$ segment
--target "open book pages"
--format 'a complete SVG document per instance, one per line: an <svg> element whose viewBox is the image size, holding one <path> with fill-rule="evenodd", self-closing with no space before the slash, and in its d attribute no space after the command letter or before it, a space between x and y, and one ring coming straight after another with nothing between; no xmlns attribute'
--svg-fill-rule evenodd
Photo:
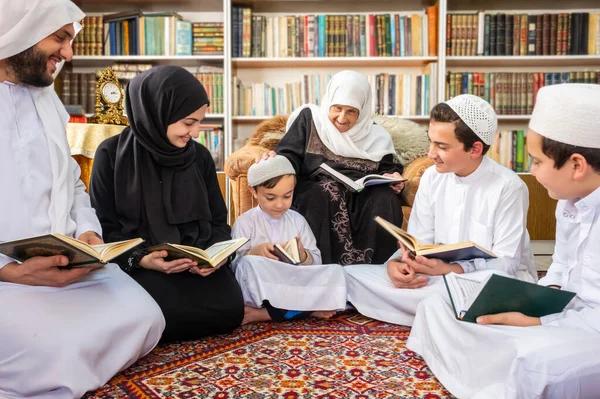
<svg viewBox="0 0 600 399"><path fill-rule="evenodd" d="M444 280L456 317L461 320L475 323L478 316L508 312L519 312L532 317L540 317L551 314L562 312L575 295L575 293L563 290L555 289L497 274L491 273L486 276L474 276L467 274L461 275L450 273L444 276Z"/></svg>
<svg viewBox="0 0 600 399"><path fill-rule="evenodd" d="M364 188L372 185L398 183L407 181L407 179L401 178L401 179L375 174L371 174L363 177L357 180L353 180L324 163L319 166L323 171L348 187L358 192L362 191Z"/></svg>
<svg viewBox="0 0 600 399"><path fill-rule="evenodd" d="M198 262L198 267L202 268L215 267L249 241L247 238L240 238L219 242L204 250L194 247L177 244L164 243L147 248L148 252L162 251L164 250L168 252L167 261L185 258Z"/></svg>
<svg viewBox="0 0 600 399"><path fill-rule="evenodd" d="M292 238L283 245L279 244L274 244L276 255L283 262L284 262L296 265L301 263L301 259L299 247L297 238Z"/></svg>
<svg viewBox="0 0 600 399"><path fill-rule="evenodd" d="M479 280L469 276L461 275L454 273L448 273L444 278L457 319L462 319L485 285L488 279L492 276L491 274L482 280Z"/></svg>
<svg viewBox="0 0 600 399"><path fill-rule="evenodd" d="M90 245L71 237L56 233L44 235L38 236L8 242L0 243L0 252L8 256L21 262L36 256L44 256L65 255L69 260L69 266L74 267L79 267L90 266L94 267L108 262L120 255L142 243L144 240L140 238L116 242L97 245Z"/></svg>
<svg viewBox="0 0 600 399"><path fill-rule="evenodd" d="M440 259L446 262L454 262L462 260L469 260L478 258L489 259L497 257L492 252L470 241L453 244L421 244L418 239L399 227L378 216L374 220L408 248L413 256L420 255Z"/></svg>

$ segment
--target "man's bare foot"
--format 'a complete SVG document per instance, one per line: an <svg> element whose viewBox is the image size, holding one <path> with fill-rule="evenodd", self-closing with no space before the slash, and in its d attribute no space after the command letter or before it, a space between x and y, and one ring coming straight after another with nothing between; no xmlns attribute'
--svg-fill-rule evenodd
<svg viewBox="0 0 600 399"><path fill-rule="evenodd" d="M244 309L244 315L243 319L242 324L243 325L256 322L268 321L272 320L266 308L256 308L245 306Z"/></svg>
<svg viewBox="0 0 600 399"><path fill-rule="evenodd" d="M311 317L322 319L328 319L335 315L337 312L334 310L330 310L332 311L315 311L310 314L310 318Z"/></svg>

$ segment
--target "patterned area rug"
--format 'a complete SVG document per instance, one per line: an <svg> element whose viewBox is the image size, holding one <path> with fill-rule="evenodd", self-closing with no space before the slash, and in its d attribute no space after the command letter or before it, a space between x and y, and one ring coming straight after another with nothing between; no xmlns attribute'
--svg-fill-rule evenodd
<svg viewBox="0 0 600 399"><path fill-rule="evenodd" d="M351 398L356 399L379 398L452 398L451 394L439 383L419 356L404 347L411 329L372 320L353 312L345 312L329 320L311 320L277 323L259 323L239 328L232 334L196 341L160 346L133 366L116 376L100 389L85 398L189 399L193 398L246 399L281 398L289 399L304 398L329 399Z"/></svg>

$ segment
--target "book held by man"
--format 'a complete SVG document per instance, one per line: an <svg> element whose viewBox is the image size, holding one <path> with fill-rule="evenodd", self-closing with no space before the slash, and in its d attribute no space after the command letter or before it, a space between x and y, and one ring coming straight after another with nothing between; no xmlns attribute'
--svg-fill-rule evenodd
<svg viewBox="0 0 600 399"><path fill-rule="evenodd" d="M145 241L140 238L110 243L106 243L97 245L90 245L86 243L64 235L56 233L49 234L0 243L0 253L8 256L20 262L23 262L35 256L44 256L65 255L69 260L68 267L82 267L89 266L93 267L107 263L116 257L135 247Z"/></svg>
<svg viewBox="0 0 600 399"><path fill-rule="evenodd" d="M163 251L168 251L167 261L186 258L198 262L198 268L208 268L215 267L249 241L247 238L243 238L234 239L215 243L210 247L204 250L194 247L176 244L165 243L156 245L147 249L148 252Z"/></svg>
<svg viewBox="0 0 600 399"><path fill-rule="evenodd" d="M280 261L291 264L296 265L301 263L301 256L299 247L297 237L291 239L284 244L274 244L275 254L279 259Z"/></svg>
<svg viewBox="0 0 600 399"><path fill-rule="evenodd" d="M454 262L462 260L470 260L480 258L487 259L496 258L496 255L490 251L470 241L453 244L421 244L418 239L402 229L382 218L378 216L374 220L383 227L387 231L408 248L413 256L419 255L442 260L446 262Z"/></svg>
<svg viewBox="0 0 600 399"><path fill-rule="evenodd" d="M449 273L443 277L457 319L470 322L476 322L477 316L488 315L506 312L519 312L532 317L539 317L562 312L576 293L539 285L495 274L491 274L482 280L478 280L468 275Z"/></svg>
<svg viewBox="0 0 600 399"><path fill-rule="evenodd" d="M324 163L319 166L321 170L345 185L349 188L359 192L369 186L381 184L391 184L405 182L408 180L404 178L398 178L374 174L367 175L357 180L353 180Z"/></svg>

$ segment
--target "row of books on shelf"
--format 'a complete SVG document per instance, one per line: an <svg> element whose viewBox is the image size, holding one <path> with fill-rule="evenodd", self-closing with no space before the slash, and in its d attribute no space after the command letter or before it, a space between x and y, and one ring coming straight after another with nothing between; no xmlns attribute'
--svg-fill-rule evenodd
<svg viewBox="0 0 600 399"><path fill-rule="evenodd" d="M524 130L512 130L510 131L502 131L498 133L494 142L489 149L487 155L500 164L517 173L530 172L531 158L526 149L526 135Z"/></svg>
<svg viewBox="0 0 600 399"><path fill-rule="evenodd" d="M600 13L579 12L569 13L515 14L498 13L492 14L481 11L476 14L448 14L446 29L446 55L453 56L534 56L565 55L600 55Z"/></svg>
<svg viewBox="0 0 600 399"><path fill-rule="evenodd" d="M569 72L533 72L529 73L515 72L472 72L448 73L446 79L446 93L448 99L461 94L472 94L482 97L491 104L499 115L531 115L538 91L542 86L564 83L579 83L600 84L600 71L571 71Z"/></svg>
<svg viewBox="0 0 600 399"><path fill-rule="evenodd" d="M213 158L217 170L223 170L224 162L223 128L221 125L201 125L200 130L199 137L194 139L209 150Z"/></svg>
<svg viewBox="0 0 600 399"><path fill-rule="evenodd" d="M392 14L333 15L315 14L275 16L263 15L253 15L251 7L232 7L232 57L364 57L387 56L437 56L437 6L428 7L425 13L415 13L410 15Z"/></svg>
<svg viewBox="0 0 600 399"><path fill-rule="evenodd" d="M146 13L136 10L101 16L85 17L83 25L83 30L76 38L74 44L74 55L83 55L131 56L136 55L161 56L222 55L224 45L223 22L192 22L186 21L176 12Z"/></svg>
<svg viewBox="0 0 600 399"><path fill-rule="evenodd" d="M283 87L274 87L265 82L245 84L236 76L233 81L233 115L242 116L264 116L287 115L300 106L307 103L320 104L322 96L325 92L325 88L332 75L323 76L316 74L303 75L301 79L295 82L286 83ZM433 63L426 68L423 74L392 74L384 73L368 75L372 93L372 108L374 113L387 115L424 116L428 115L429 109L436 103L437 97L436 83L437 71L437 64Z"/></svg>
<svg viewBox="0 0 600 399"><path fill-rule="evenodd" d="M81 105L86 113L94 113L95 104L97 73L76 73L66 70L61 72L55 84L55 89L64 105ZM197 79L201 82L205 89L211 102L208 113L223 114L224 112L223 75L223 69L217 67L203 66L195 69L197 72L192 72ZM116 64L111 67L122 85L126 85L128 81L138 74L151 68L152 64Z"/></svg>

